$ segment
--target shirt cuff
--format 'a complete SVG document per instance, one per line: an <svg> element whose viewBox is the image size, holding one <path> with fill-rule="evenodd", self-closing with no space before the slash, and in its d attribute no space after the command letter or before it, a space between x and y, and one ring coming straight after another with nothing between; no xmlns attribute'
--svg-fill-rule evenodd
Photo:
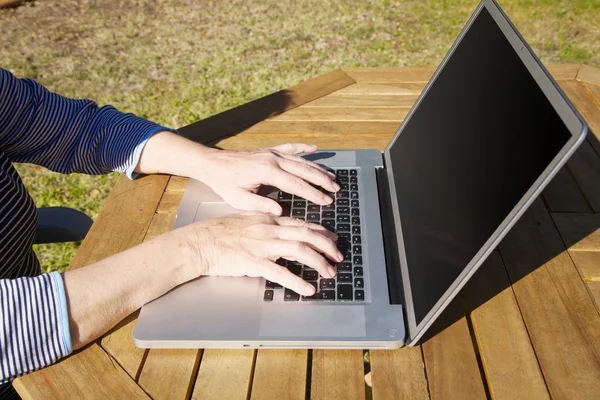
<svg viewBox="0 0 600 400"><path fill-rule="evenodd" d="M64 282L60 273L55 271L49 273L58 298L59 306L59 320L60 322L59 327L64 346L68 354L72 353L72 342L69 325L69 317L66 299L66 295L64 286Z"/></svg>
<svg viewBox="0 0 600 400"><path fill-rule="evenodd" d="M142 151L150 137L156 133L160 131L168 131L176 134L180 133L176 130L172 129L161 126L156 126L151 129L145 134L140 142L135 148L133 153L132 162L125 172L127 177L132 180L138 177L140 174L134 171L135 167L138 165L140 157L141 157Z"/></svg>

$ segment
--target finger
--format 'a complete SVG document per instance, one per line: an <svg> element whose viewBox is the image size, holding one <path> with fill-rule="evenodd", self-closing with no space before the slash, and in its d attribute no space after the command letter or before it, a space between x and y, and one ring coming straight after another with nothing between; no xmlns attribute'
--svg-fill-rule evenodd
<svg viewBox="0 0 600 400"><path fill-rule="evenodd" d="M318 271L323 277L332 278L335 276L335 270L325 258L305 242L301 241L275 240L268 243L267 251L272 249L272 253L268 257L283 257L290 260L293 260L306 265Z"/></svg>
<svg viewBox="0 0 600 400"><path fill-rule="evenodd" d="M281 169L275 169L272 174L268 177L264 183L278 187L281 190L288 193L296 195L320 205L327 205L332 203L333 199L323 193L319 190L315 188L301 178L295 175Z"/></svg>
<svg viewBox="0 0 600 400"><path fill-rule="evenodd" d="M275 220L279 225L284 226L294 226L298 227L305 226L322 234L334 241L338 241L338 235L321 225L306 222L306 221L290 217L277 217Z"/></svg>
<svg viewBox="0 0 600 400"><path fill-rule="evenodd" d="M286 154L295 154L308 153L312 153L316 151L318 147L316 145L312 145L301 143L288 143L272 147L272 149L280 152Z"/></svg>
<svg viewBox="0 0 600 400"><path fill-rule="evenodd" d="M282 214L282 208L276 201L247 191L243 189L234 189L224 193L219 193L224 200L236 209L250 211L258 211L278 216Z"/></svg>
<svg viewBox="0 0 600 400"><path fill-rule="evenodd" d="M274 227L275 236L283 240L292 241L296 241L308 244L313 249L328 256L333 262L342 262L344 258L341 252L337 248L335 242L323 234L307 227L284 226Z"/></svg>
<svg viewBox="0 0 600 400"><path fill-rule="evenodd" d="M308 164L283 158L277 161L283 170L301 178L306 181L324 188L332 192L337 192L340 188L340 186L332 180L330 176L322 170L315 168Z"/></svg>
<svg viewBox="0 0 600 400"><path fill-rule="evenodd" d="M280 266L273 262L263 259L256 259L256 265L261 276L270 281L275 282L300 294L306 296L310 296L314 294L316 290L314 286L306 281L290 272L287 268Z"/></svg>
<svg viewBox="0 0 600 400"><path fill-rule="evenodd" d="M322 166L312 161L306 159L300 156L291 154L287 154L281 153L281 157L294 161L298 161L297 162L306 164L323 172L330 176L334 180L336 176L335 173L328 170Z"/></svg>

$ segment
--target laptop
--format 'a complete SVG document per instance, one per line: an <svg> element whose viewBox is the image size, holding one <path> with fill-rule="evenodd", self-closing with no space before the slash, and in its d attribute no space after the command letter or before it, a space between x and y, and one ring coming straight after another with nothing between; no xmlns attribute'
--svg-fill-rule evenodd
<svg viewBox="0 0 600 400"><path fill-rule="evenodd" d="M338 246L345 255L345 261L338 264L335 279L324 279L316 271L298 263L280 260L281 265L317 286L318 292L308 298L261 278L202 277L178 287L141 308L133 336L137 346L144 348L331 348L390 349L416 343L585 138L588 129L584 121L494 0L481 2L385 150L327 150L306 156L336 172L342 190L335 194L335 204L322 207L283 192L272 193L288 215L324 225L339 234ZM175 227L236 212L209 188L190 179L178 211Z"/></svg>

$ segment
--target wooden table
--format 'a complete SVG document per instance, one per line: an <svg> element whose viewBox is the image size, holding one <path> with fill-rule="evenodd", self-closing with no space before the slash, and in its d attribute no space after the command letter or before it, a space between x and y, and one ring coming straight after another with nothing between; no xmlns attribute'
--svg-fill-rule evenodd
<svg viewBox="0 0 600 400"><path fill-rule="evenodd" d="M14 384L23 398L107 398L284 399L447 399L471 399L560 398L569 399L600 398L600 157L600 143L593 133L484 265L419 346L392 351L371 351L368 364L363 351L293 350L144 350L136 348L132 340L135 314L97 342L53 366L16 380ZM384 148L432 74L432 68L383 68L338 70L181 129L182 135L227 149L247 149L297 141L314 143L323 148ZM187 180L155 174L132 182L123 177L118 181L70 267L80 267L126 249L170 229ZM555 65L549 69L595 131L600 135L600 70L583 65Z"/></svg>

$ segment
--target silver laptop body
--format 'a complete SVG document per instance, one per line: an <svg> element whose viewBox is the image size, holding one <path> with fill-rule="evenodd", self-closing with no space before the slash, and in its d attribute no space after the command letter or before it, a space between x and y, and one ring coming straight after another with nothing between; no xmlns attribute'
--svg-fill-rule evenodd
<svg viewBox="0 0 600 400"><path fill-rule="evenodd" d="M587 125L496 3L491 0L484 0L479 5L383 154L375 150L336 150L322 151L307 157L331 169L352 171L358 182L359 218L362 275L350 282L354 290L362 290L361 300L346 301L338 298L338 291L330 301L285 300L285 288L274 288L272 301L264 301L267 281L257 278L203 277L180 286L142 308L134 332L135 345L145 348L359 348L364 349L395 348L416 343L585 138ZM208 187L190 179L178 211L175 227L236 212ZM492 115L482 104L495 101L504 93L486 73L506 73L511 67L515 79L522 75L522 93L510 100L516 107L503 110L506 115ZM463 111L459 106L451 116L444 111L457 106L450 96L458 94L449 85L460 78L465 82L460 90L471 88L481 96L481 85L491 84L489 96L467 104L470 97L462 97L473 118L457 119ZM464 62L480 58L478 45L482 49L497 46L497 54L510 51L488 66L474 67ZM517 108L519 101L529 94L530 109ZM522 127L522 134L509 135L511 123ZM453 68L463 71L474 68L468 78L459 74ZM483 201L491 190L500 190L490 201ZM494 157L504 161L490 165L485 160ZM454 131L447 135L437 132L447 128ZM543 130L550 139L536 137ZM439 131L430 128L439 119ZM447 198L440 203L438 194ZM481 135L473 135L474 126Z"/></svg>

